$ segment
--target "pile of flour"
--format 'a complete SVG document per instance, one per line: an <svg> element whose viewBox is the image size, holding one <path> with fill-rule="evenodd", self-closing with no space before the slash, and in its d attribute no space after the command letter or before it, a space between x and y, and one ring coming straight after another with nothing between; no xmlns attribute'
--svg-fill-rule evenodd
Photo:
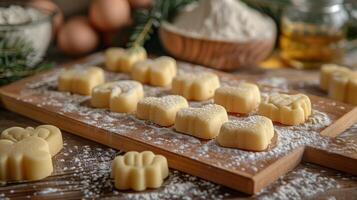
<svg viewBox="0 0 357 200"><path fill-rule="evenodd" d="M274 22L269 17L265 16L241 2L237 0L202 0L197 3L188 6L180 12L171 25L166 26L171 30L195 37L223 41L246 41L252 39L261 39L270 38L275 35L276 28Z"/></svg>
<svg viewBox="0 0 357 200"><path fill-rule="evenodd" d="M45 16L40 12L35 9L31 8L25 8L20 6L14 5L7 8L3 7L0 7L0 24L3 25L11 25L28 23L33 21L37 21Z"/></svg>

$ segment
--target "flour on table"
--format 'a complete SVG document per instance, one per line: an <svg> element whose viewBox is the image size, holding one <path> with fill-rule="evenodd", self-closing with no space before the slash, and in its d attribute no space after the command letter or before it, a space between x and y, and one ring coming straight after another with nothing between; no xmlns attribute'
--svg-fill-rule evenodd
<svg viewBox="0 0 357 200"><path fill-rule="evenodd" d="M310 169L299 166L294 171L290 173L291 177L290 180L286 180L286 178L282 177L276 182L269 186L258 194L257 198L264 200L269 200L298 199L305 199L309 197L312 197L318 193L322 193L330 189L335 189L341 187L337 183L338 178L332 177L325 177L326 171L316 172Z"/></svg>
<svg viewBox="0 0 357 200"><path fill-rule="evenodd" d="M338 153L357 153L356 136L357 125L352 127L335 139L320 136L317 132L332 123L332 119L325 113L318 110L325 101L317 102L307 123L294 127L275 125L278 143L267 152L252 152L218 146L215 140L203 141L191 136L178 133L171 127L163 128L147 121L137 119L133 113L128 114L112 113L105 109L93 109L87 104L89 97L71 94L57 91L57 78L60 70L56 70L48 76L42 76L41 80L28 84L26 89L21 92L22 100L49 110L60 110L59 115L74 118L92 127L98 127L119 135L129 135L138 129L143 130L136 139L152 144L159 148L172 149L176 153L186 157L190 151L194 151L198 154L192 158L213 165L222 167L233 171L238 170L253 174L258 172L279 158L299 147L307 145ZM64 178L55 181L58 187L50 188L40 182L32 183L38 192L37 196L48 195L69 195L77 192L84 194L85 198L99 198L105 191L117 197L133 199L197 199L201 198L210 199L219 199L230 198L234 192L223 192L228 190L222 186L188 175L184 175L172 169L168 178L160 189L147 191L143 193L126 192L122 193L114 189L112 180L109 175L111 162L114 157L121 153L109 148L92 147L88 145L80 146L73 143L67 143L65 138L64 148L55 161L55 176ZM259 199L307 198L307 194L315 195L319 192L323 192L338 186L337 181L354 179L354 177L341 175L332 177L321 170L312 170L311 166L303 163L294 171L289 173L254 197ZM212 71L202 67L179 63L180 70L188 72ZM149 96L161 96L167 94L167 90L155 87L149 87ZM9 195L18 195L23 191L15 189L10 193L5 187L0 187L0 198L5 198ZM117 74L108 72L106 76L111 80L125 80L129 78L126 74ZM213 102L211 100L203 102L190 102L190 106L199 107ZM228 78L221 78L221 84L239 84ZM244 120L238 115L230 115L229 119ZM94 128L92 134L96 134L96 129ZM223 158L217 162L216 158ZM74 151L78 154L73 156Z"/></svg>

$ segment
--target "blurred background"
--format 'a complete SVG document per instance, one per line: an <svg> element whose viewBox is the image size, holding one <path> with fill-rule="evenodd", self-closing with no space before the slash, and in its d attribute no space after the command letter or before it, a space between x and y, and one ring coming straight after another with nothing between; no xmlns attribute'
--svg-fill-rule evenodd
<svg viewBox="0 0 357 200"><path fill-rule="evenodd" d="M215 68L232 71L246 67L276 68L289 67L300 69L317 69L322 63L333 63L345 65L351 67L356 67L357 47L357 0L318 0L314 1L304 0L241 0L246 4L274 20L277 27L277 34L272 40L273 48L267 47L264 54L254 62L238 63L229 66L218 67L216 63L203 63L193 58L186 58L170 50L171 45L167 46L159 37L158 31L162 21L170 21L185 6L198 0L90 0L38 0L8 1L0 0L1 7L7 7L17 4L39 8L47 11L52 24L52 33L50 41L46 43L45 30L45 24L43 24L43 31L31 32L32 46L28 47L24 43L18 42L22 32L29 32L41 25L24 26L5 24L1 25L1 8L0 12L0 84L5 84L23 77L51 67L58 63L87 55L113 46L128 47L134 45L143 45L149 53L159 55L167 53L177 58ZM324 9L324 15L318 15L320 9ZM330 10L326 11L325 7L321 8L323 3ZM343 5L336 10L335 5ZM229 62L234 64L235 60ZM311 10L306 10L307 6ZM336 26L336 31L332 32Z"/></svg>

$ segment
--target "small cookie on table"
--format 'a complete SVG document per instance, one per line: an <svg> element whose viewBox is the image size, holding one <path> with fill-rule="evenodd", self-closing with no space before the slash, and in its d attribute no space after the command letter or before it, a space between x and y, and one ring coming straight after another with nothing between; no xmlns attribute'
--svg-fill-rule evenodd
<svg viewBox="0 0 357 200"><path fill-rule="evenodd" d="M130 72L134 64L139 61L146 60L147 56L146 50L142 47L135 47L127 49L119 48L110 48L106 50L105 55L105 65L107 70L117 72Z"/></svg>
<svg viewBox="0 0 357 200"><path fill-rule="evenodd" d="M91 67L75 68L66 70L59 75L58 84L58 90L61 91L65 91L74 93L82 95L90 95L93 88L98 85L104 83L105 79L104 71L101 68L93 66Z"/></svg>
<svg viewBox="0 0 357 200"><path fill-rule="evenodd" d="M190 108L184 108L178 111L177 113L174 127L176 131L191 135L199 138L206 139L211 139L215 138L218 134L222 124L228 121L228 116L226 110L222 106L215 104L209 104L199 108L188 107Z"/></svg>
<svg viewBox="0 0 357 200"><path fill-rule="evenodd" d="M251 116L246 118L242 121L230 121L223 124L220 130L220 132L216 139L219 144L224 147L236 148L245 150L258 151L262 151L267 149L274 135L274 129L272 121L268 118L263 116Z"/></svg>
<svg viewBox="0 0 357 200"><path fill-rule="evenodd" d="M93 88L91 100L91 106L99 108L109 108L110 111L114 112L123 113L127 113L135 111L137 106L138 101L144 97L144 91L142 86L140 82L129 80L119 81L111 82L99 85Z"/></svg>
<svg viewBox="0 0 357 200"><path fill-rule="evenodd" d="M135 63L132 69L131 74L132 79L133 79L140 82L144 84L149 84L155 86L166 86L171 84L173 78L176 74L176 62L173 58L165 56L150 60L152 59L149 59Z"/></svg>
<svg viewBox="0 0 357 200"><path fill-rule="evenodd" d="M29 127L25 128L15 127L10 128L3 131L0 136L0 181L7 181L36 180L45 178L53 173L52 157L58 153L62 148L63 144L61 132L57 127L50 125L42 125L35 128Z"/></svg>
<svg viewBox="0 0 357 200"><path fill-rule="evenodd" d="M131 151L122 156L118 156L113 160L112 165L112 171L111 176L115 181L115 188L121 190L125 190L132 189L135 191L142 191L148 188L159 188L162 184L164 179L168 176L169 172L167 160L164 156L160 155L155 155L152 151L137 152Z"/></svg>
<svg viewBox="0 0 357 200"><path fill-rule="evenodd" d="M216 74L207 72L202 72L204 73L194 74L181 74L177 76L173 79L172 86L172 90L171 88L172 93L184 96L187 100L193 100L200 101L207 100L213 97L216 89L219 88L220 84L218 76Z"/></svg>
<svg viewBox="0 0 357 200"><path fill-rule="evenodd" d="M161 126L170 126L174 124L177 112L181 109L188 107L188 102L184 97L176 95L167 95L169 96L157 97L147 97L139 101L138 103L136 116L140 119L148 120Z"/></svg>
<svg viewBox="0 0 357 200"><path fill-rule="evenodd" d="M278 122L282 124L289 125L297 125L305 122L311 114L311 103L309 97L303 94L288 95L288 94L273 93L268 96L268 98L263 100L260 105L258 110L258 114L269 118L273 121Z"/></svg>
<svg viewBox="0 0 357 200"><path fill-rule="evenodd" d="M250 113L258 107L261 100L260 93L258 86L254 84L248 83L242 83L235 87L229 86L224 86L219 88L215 91L214 98L215 103L223 106L228 112L246 114Z"/></svg>

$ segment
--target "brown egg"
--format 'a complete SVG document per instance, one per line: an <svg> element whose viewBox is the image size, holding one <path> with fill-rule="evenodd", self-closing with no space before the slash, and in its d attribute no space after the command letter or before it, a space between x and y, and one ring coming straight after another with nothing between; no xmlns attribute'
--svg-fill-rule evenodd
<svg viewBox="0 0 357 200"><path fill-rule="evenodd" d="M31 5L37 8L52 11L52 12L56 11L57 13L53 20L53 29L54 35L57 34L58 31L63 24L64 19L62 10L52 1L50 0L31 0L30 5Z"/></svg>
<svg viewBox="0 0 357 200"><path fill-rule="evenodd" d="M137 9L146 8L150 8L152 6L153 2L153 0L129 0L129 3L132 8Z"/></svg>
<svg viewBox="0 0 357 200"><path fill-rule="evenodd" d="M99 42L99 38L97 34L90 24L88 19L82 16L78 16L71 19L61 27L58 36L58 47L65 53L72 55L78 55L90 52L96 48Z"/></svg>
<svg viewBox="0 0 357 200"><path fill-rule="evenodd" d="M124 26L129 25L131 21L130 16L130 6L127 0L93 0L90 7L89 13L92 24L98 29L102 31L110 31L118 29Z"/></svg>

